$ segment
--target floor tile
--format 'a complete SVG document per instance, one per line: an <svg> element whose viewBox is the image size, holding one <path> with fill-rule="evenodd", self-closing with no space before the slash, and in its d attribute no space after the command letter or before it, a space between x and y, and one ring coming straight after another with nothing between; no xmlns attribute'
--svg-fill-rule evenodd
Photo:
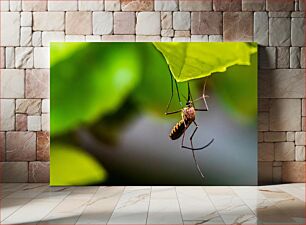
<svg viewBox="0 0 306 225"><path fill-rule="evenodd" d="M77 222L77 224L106 224L109 220L124 190L124 187L100 187L97 191L93 197L88 203L85 209L79 218Z"/></svg>
<svg viewBox="0 0 306 225"><path fill-rule="evenodd" d="M19 209L7 218L1 223L6 224L15 224L26 223L30 224L37 223L45 216L63 200L61 199L52 200L38 199L33 199L25 205Z"/></svg>
<svg viewBox="0 0 306 225"><path fill-rule="evenodd" d="M115 209L108 223L109 224L145 224L147 219L149 203L150 201L151 187L126 187L126 188Z"/></svg>
<svg viewBox="0 0 306 225"><path fill-rule="evenodd" d="M179 203L178 201L176 192L175 187L152 187L152 189L148 215L147 224L183 224Z"/></svg>
<svg viewBox="0 0 306 225"><path fill-rule="evenodd" d="M219 187L165 186L144 187L140 186L118 187L102 187L97 186L81 187L50 187L46 184L2 184L1 214L2 224L32 223L45 224L119 224L125 223L136 224L236 224L305 224L305 184L289 184L262 186L258 187L253 186L249 187L238 186L232 187L223 186Z"/></svg>
<svg viewBox="0 0 306 225"><path fill-rule="evenodd" d="M83 211L86 207L88 202L90 201L94 194L92 193L76 193L72 191L69 195L62 200L56 207L44 217L42 219L40 222L42 224L75 224L78 220Z"/></svg>
<svg viewBox="0 0 306 225"><path fill-rule="evenodd" d="M183 219L185 221L189 220L190 221L200 221L209 220L214 218L218 216L218 215L214 206L213 205L205 192L202 187L177 187L176 189L180 207Z"/></svg>
<svg viewBox="0 0 306 225"><path fill-rule="evenodd" d="M0 208L1 217L1 221L5 220L7 217L11 215L20 208L24 206L26 204L32 200L31 198L17 198L13 199L9 198L5 198L1 200L0 204L1 210Z"/></svg>

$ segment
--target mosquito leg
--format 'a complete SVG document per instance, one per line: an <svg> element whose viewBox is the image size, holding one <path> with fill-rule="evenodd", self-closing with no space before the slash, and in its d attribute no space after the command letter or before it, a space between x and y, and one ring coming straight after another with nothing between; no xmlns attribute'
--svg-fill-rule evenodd
<svg viewBox="0 0 306 225"><path fill-rule="evenodd" d="M208 107L206 99L206 97L209 97L205 95L206 79L205 81L203 89L203 92L201 97L195 100L196 101L202 99L203 99L205 105L205 109L196 109L195 107L195 111L208 111L209 110Z"/></svg>
<svg viewBox="0 0 306 225"><path fill-rule="evenodd" d="M177 93L180 106L183 107L180 96L178 86L176 79L175 81L176 89ZM171 79L173 79L172 76Z"/></svg>
<svg viewBox="0 0 306 225"><path fill-rule="evenodd" d="M192 146L190 147L182 145L182 148L188 149L194 151L205 149L207 147L214 141L214 137L209 143L202 147L196 148L195 148ZM196 127L195 129L190 137L190 141L192 142L193 137L198 128L198 126L196 122L194 120L194 123Z"/></svg>
<svg viewBox="0 0 306 225"><path fill-rule="evenodd" d="M185 146L182 146L182 148L183 148L195 151L202 150L206 148L211 144L213 143L214 139L213 137L212 139L209 143L202 147L197 148L193 148Z"/></svg>
<svg viewBox="0 0 306 225"><path fill-rule="evenodd" d="M190 85L189 80L187 84L188 86L188 102L190 99L192 103L193 101L193 100L190 89Z"/></svg>
<svg viewBox="0 0 306 225"><path fill-rule="evenodd" d="M165 115L175 114L181 112L182 110L181 109L176 111L170 112L165 112Z"/></svg>
<svg viewBox="0 0 306 225"><path fill-rule="evenodd" d="M204 177L204 176L197 161L195 154L195 152L196 151L192 150L193 159L196 166L197 170L201 176L203 179ZM198 128L197 124L196 127L193 133L190 138L191 147L194 148L193 145L193 136Z"/></svg>
<svg viewBox="0 0 306 225"><path fill-rule="evenodd" d="M206 85L207 79L205 79L205 83L204 83L202 95L205 106L205 107L207 110L208 112L208 106L206 100L205 89L206 91Z"/></svg>
<svg viewBox="0 0 306 225"><path fill-rule="evenodd" d="M173 98L173 80L172 75L169 67L169 71L171 82L171 96L166 109L166 113L165 113L166 115L168 111Z"/></svg>
<svg viewBox="0 0 306 225"><path fill-rule="evenodd" d="M184 146L184 140L185 132L184 130L181 146L182 148L186 148L192 150L193 159L196 166L197 170L203 179L204 177L204 176L199 166L195 156L195 153L193 145L193 137L196 132L198 128L198 124L197 126L196 122L194 122L196 126L191 136L190 135L190 140L191 148L190 148L186 146Z"/></svg>
<svg viewBox="0 0 306 225"><path fill-rule="evenodd" d="M190 135L190 140L192 144L192 139L198 128L198 126L196 122L194 121L195 126L196 126L191 136ZM193 146L192 147L193 149Z"/></svg>
<svg viewBox="0 0 306 225"><path fill-rule="evenodd" d="M183 135L181 143L181 147L184 148L184 144L185 134L186 129L185 129L183 133ZM184 121L185 127L187 126L186 125Z"/></svg>

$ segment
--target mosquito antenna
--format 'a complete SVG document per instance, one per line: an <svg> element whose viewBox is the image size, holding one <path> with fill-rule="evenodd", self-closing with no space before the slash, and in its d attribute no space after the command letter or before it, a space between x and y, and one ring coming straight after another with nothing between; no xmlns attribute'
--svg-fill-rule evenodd
<svg viewBox="0 0 306 225"><path fill-rule="evenodd" d="M196 165L197 170L203 179L205 178L200 168L195 155L195 151L193 150L192 149L192 153L195 165Z"/></svg>

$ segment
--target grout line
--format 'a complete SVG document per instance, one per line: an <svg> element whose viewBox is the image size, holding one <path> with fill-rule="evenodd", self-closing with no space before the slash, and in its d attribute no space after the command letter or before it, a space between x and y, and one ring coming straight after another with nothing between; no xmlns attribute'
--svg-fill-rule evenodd
<svg viewBox="0 0 306 225"><path fill-rule="evenodd" d="M205 186L202 186L203 191L206 193L208 198L210 202L213 206L215 210L215 211L221 219L222 220L224 224L226 224L223 218L220 213L217 209L215 205L211 199L211 198L208 192L207 193L204 187Z"/></svg>
<svg viewBox="0 0 306 225"><path fill-rule="evenodd" d="M2 221L2 217L1 219L1 223L2 222L11 217L12 215L13 217L15 213L20 210L26 206L32 201L37 198L37 196L44 192L47 188L45 188L45 189L38 193L35 197L29 198L29 201L23 205L18 208L12 213L4 219ZM26 190L34 189L39 187L43 187L44 186L39 186L39 185L36 187L28 189L26 188L32 183L25 183L28 184L24 187L21 186L21 188L19 190L12 193L11 194L15 193L21 190L28 191ZM12 198L15 199L19 199L17 198Z"/></svg>
<svg viewBox="0 0 306 225"><path fill-rule="evenodd" d="M177 186L174 187L175 191L176 197L180 211L181 219L182 223L184 223L184 221L183 217L180 203L177 192Z"/></svg>
<svg viewBox="0 0 306 225"><path fill-rule="evenodd" d="M126 188L126 187L125 185L120 195L120 197L118 197L118 199L113 209L112 213L108 219L106 223L107 224L109 224L109 222L114 213L115 210L121 198L122 198Z"/></svg>
<svg viewBox="0 0 306 225"><path fill-rule="evenodd" d="M148 219L150 207L151 199L152 190L152 186L151 185L150 190L149 200L147 214L146 218L146 222L144 223L148 224Z"/></svg>
<svg viewBox="0 0 306 225"><path fill-rule="evenodd" d="M77 224L80 218L88 207L89 205L89 204L95 196L98 191L100 187L101 186L97 186L97 188L95 192L93 193L91 198L86 201L86 205L78 216L77 220L76 220L75 224Z"/></svg>
<svg viewBox="0 0 306 225"><path fill-rule="evenodd" d="M72 192L72 191L71 189L70 193L65 196L62 200L63 201L59 201L57 205L49 211L50 212L46 214L39 222L41 222L42 221L50 215L58 205L62 203Z"/></svg>

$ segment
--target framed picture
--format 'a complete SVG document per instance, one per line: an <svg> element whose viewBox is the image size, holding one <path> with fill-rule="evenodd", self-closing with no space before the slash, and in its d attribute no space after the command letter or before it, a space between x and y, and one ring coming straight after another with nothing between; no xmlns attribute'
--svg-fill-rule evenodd
<svg viewBox="0 0 306 225"><path fill-rule="evenodd" d="M123 43L51 43L51 116L50 185L55 186L80 185L257 185L257 45L252 43Z"/></svg>

